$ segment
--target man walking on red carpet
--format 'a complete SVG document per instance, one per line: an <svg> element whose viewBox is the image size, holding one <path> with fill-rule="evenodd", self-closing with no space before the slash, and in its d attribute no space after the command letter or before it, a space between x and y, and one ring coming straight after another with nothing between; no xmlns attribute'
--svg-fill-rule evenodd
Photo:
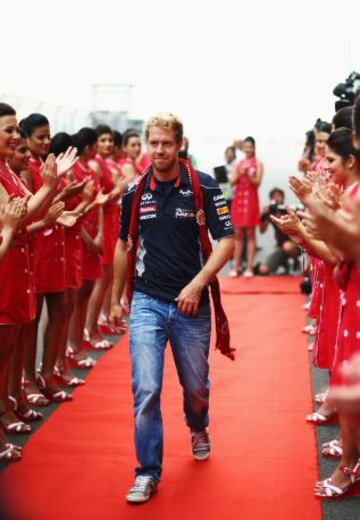
<svg viewBox="0 0 360 520"><path fill-rule="evenodd" d="M217 346L224 355L234 358L229 343L228 324L221 305L219 287L216 275L233 253L233 231L225 199L216 181L208 175L194 170L189 162L179 159L178 154L182 144L183 128L181 121L171 114L165 113L151 118L146 127L146 136L151 166L125 194L123 198L120 235L115 252L111 318L115 320L121 316L120 299L126 283L131 310L129 324L135 423L135 444L138 466L135 471L136 480L126 497L130 503L146 502L156 490L161 477L163 448L160 400L166 342L170 342L180 382L183 388L185 421L191 432L192 456L198 460L206 460L210 454L210 440L207 432L209 400L208 359L211 323L208 285L210 285L216 314ZM220 241L213 252L208 234L209 229L213 239Z"/></svg>

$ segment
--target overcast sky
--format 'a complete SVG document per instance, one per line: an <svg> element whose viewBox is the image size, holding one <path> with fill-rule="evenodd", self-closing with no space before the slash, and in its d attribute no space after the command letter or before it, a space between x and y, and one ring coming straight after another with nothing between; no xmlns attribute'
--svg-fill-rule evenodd
<svg viewBox="0 0 360 520"><path fill-rule="evenodd" d="M255 136L269 179L292 171L301 148L305 131L311 127L317 117L331 119L335 98L331 95L332 88L354 69L360 70L360 1L344 0L340 4L323 0L279 1L183 0L179 3L168 0L71 0L19 0L1 2L1 74L0 93L9 93L77 108L91 108L91 83L128 83L134 85L131 107L133 116L145 118L161 110L170 110L182 118L194 152L205 166L221 161L223 148L236 137Z"/></svg>

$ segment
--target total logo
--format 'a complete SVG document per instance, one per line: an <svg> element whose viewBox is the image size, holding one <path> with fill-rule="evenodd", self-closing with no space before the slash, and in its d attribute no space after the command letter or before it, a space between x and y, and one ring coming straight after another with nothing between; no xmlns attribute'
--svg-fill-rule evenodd
<svg viewBox="0 0 360 520"><path fill-rule="evenodd" d="M192 191L188 189L189 190L185 190L181 189L180 191L179 189L179 193L185 197L189 197L193 195L193 192Z"/></svg>
<svg viewBox="0 0 360 520"><path fill-rule="evenodd" d="M153 196L152 195L151 193L146 193L142 195L141 200L143 201L147 201L151 200Z"/></svg>

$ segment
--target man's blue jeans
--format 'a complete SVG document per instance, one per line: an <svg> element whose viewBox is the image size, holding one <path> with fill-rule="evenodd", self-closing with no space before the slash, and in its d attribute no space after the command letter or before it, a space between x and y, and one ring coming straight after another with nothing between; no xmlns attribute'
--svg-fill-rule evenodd
<svg viewBox="0 0 360 520"><path fill-rule="evenodd" d="M193 317L179 313L175 304L163 301L140 292L135 292L132 301L130 319L130 349L132 364L132 384L134 396L135 440L136 453L139 466L135 471L135 475L150 475L159 482L161 473L163 450L162 420L160 406L160 396L162 385L165 347L169 339L180 383L183 388L184 410L187 426L196 431L200 431L208 426L209 381L208 376L209 369L208 360L211 324L210 308L209 304L200 308L197 316Z"/></svg>

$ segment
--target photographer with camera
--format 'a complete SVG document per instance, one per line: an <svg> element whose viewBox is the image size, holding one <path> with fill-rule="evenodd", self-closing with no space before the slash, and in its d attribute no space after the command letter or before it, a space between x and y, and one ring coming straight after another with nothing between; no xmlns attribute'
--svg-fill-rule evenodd
<svg viewBox="0 0 360 520"><path fill-rule="evenodd" d="M274 250L258 268L259 275L267 275L275 273L280 266L284 267L287 274L289 270L289 259L292 259L294 263L294 269L299 267L299 263L298 259L300 252L296 244L291 241L270 219L270 215L277 217L287 214L286 209L284 204L285 200L285 196L284 191L276 187L269 192L270 204L264 208L260 217L260 231L263 235L267 230L270 223L273 227L275 232L275 237L276 245Z"/></svg>

